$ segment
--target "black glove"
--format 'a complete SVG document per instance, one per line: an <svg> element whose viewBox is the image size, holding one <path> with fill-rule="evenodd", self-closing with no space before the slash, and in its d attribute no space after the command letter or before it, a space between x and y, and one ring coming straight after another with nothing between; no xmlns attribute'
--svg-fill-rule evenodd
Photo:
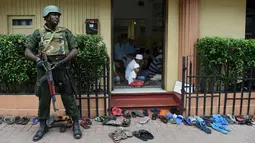
<svg viewBox="0 0 255 143"><path fill-rule="evenodd" d="M44 61L40 59L37 59L36 62L36 67L38 68L42 68L43 66Z"/></svg>

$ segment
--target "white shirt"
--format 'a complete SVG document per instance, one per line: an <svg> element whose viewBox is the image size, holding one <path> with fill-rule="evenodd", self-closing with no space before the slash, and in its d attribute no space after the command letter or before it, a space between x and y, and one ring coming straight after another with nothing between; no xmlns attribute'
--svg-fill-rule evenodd
<svg viewBox="0 0 255 143"><path fill-rule="evenodd" d="M136 62L137 61L133 60L127 65L125 72L125 79L128 80L129 80L129 76L130 74L133 70L134 64L136 64Z"/></svg>
<svg viewBox="0 0 255 143"><path fill-rule="evenodd" d="M129 74L128 81L129 86L134 80L135 78L136 80L137 75L135 71L134 70L130 72L132 73Z"/></svg>

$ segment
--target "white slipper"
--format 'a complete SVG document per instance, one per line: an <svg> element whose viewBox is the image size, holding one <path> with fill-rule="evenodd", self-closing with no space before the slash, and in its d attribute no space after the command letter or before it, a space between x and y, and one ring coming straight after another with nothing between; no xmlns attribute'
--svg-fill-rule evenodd
<svg viewBox="0 0 255 143"><path fill-rule="evenodd" d="M145 124L151 119L149 117L145 117L143 118L137 122L141 123L139 124Z"/></svg>

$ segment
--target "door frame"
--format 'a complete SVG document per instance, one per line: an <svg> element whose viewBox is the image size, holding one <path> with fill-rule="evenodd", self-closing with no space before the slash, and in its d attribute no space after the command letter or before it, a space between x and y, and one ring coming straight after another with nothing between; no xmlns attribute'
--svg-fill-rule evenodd
<svg viewBox="0 0 255 143"><path fill-rule="evenodd" d="M163 6L162 11L163 9L162 25L163 29L162 36L162 43L163 49L162 47L163 55L163 59L162 63L163 67L162 72L161 89L164 90L166 89L165 84L165 68L166 58L165 54L166 44L166 39L167 31L166 24L168 19L167 18L168 5L167 1L169 0L161 0L163 1L162 6ZM113 65L114 49L114 18L113 13L114 1L116 0L111 0L111 41L112 45L111 50L111 65ZM114 85L113 78L111 78L111 90L114 91ZM113 72L111 72L111 77L113 77ZM132 19L130 18L124 18L127 19ZM140 89L144 89L146 88L142 88ZM112 71L112 70L113 69L109 70ZM120 19L122 18L117 18Z"/></svg>

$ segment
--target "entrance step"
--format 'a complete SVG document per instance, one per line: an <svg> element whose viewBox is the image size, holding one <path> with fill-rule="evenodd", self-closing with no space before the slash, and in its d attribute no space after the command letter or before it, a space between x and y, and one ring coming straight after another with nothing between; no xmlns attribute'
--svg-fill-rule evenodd
<svg viewBox="0 0 255 143"><path fill-rule="evenodd" d="M161 93L112 93L111 97L111 101L110 106L112 107L116 107L124 109L129 109L154 108L165 109L169 109L169 107L180 107L181 103L181 100L179 95L173 92L163 92L165 93L159 92Z"/></svg>

